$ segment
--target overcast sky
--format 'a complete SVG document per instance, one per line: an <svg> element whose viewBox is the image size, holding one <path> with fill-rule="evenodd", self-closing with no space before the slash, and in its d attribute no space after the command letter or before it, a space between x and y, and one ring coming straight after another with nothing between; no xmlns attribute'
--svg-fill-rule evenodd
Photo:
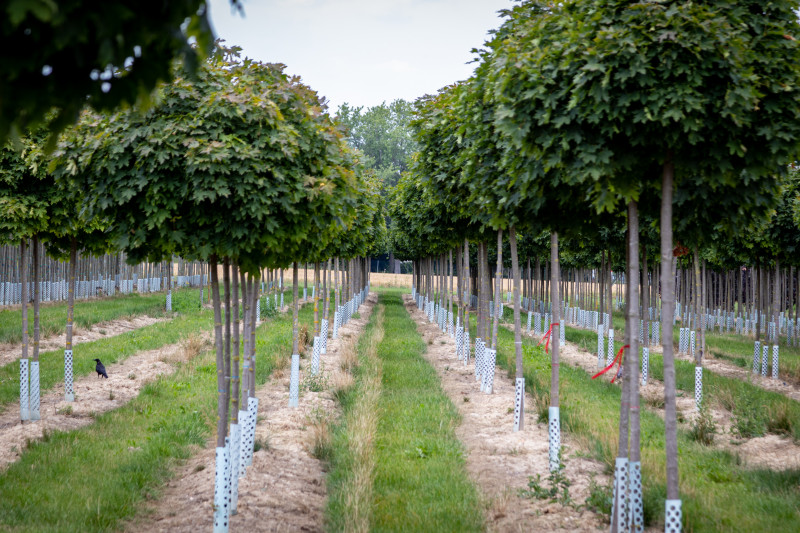
<svg viewBox="0 0 800 533"><path fill-rule="evenodd" d="M497 11L513 6L512 0L243 0L245 15L231 13L230 0L210 0L212 22L217 36L226 40L227 44L241 46L245 55L266 62L286 63L288 73L300 75L305 83L328 99L332 112L345 102L357 106L372 106L399 98L411 100L469 76L475 65L466 64L472 59L471 49L482 46L490 29L496 28L502 23Z"/></svg>

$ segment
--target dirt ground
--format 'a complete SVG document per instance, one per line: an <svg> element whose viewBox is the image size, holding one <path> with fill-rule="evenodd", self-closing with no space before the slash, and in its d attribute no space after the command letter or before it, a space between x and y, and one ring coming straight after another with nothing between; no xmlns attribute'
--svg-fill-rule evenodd
<svg viewBox="0 0 800 533"><path fill-rule="evenodd" d="M747 439L739 438L731 432L732 418L731 412L725 409L716 402L711 402L710 411L718 431L712 446L738 454L745 464L751 467L779 470L800 468L800 447L791 438L772 435ZM592 375L597 372L597 355L582 349L568 341L560 350L561 359L573 366L582 368ZM649 377L647 386L640 386L640 394L643 405L663 418L664 383ZM690 428L698 416L695 403L693 392L677 391L676 404L679 417L685 420L680 425L686 429ZM718 365L710 364L721 362L709 359L704 362L707 369L723 375ZM610 371L598 379L610 380L614 371ZM730 375L739 379L746 379L750 376L738 377ZM773 381L768 379L758 378L762 381Z"/></svg>
<svg viewBox="0 0 800 533"><path fill-rule="evenodd" d="M73 347L80 344L97 340L101 338L112 337L128 331L137 329L167 320L167 318L157 318L146 316L136 316L138 317L119 319L95 324L88 329L81 329L75 326L73 333ZM22 343L6 344L0 344L0 367L21 358ZM52 350L65 349L66 338L65 334L40 339L40 353ZM32 338L31 338L28 351L29 358L32 354Z"/></svg>
<svg viewBox="0 0 800 533"><path fill-rule="evenodd" d="M538 425L532 397L526 393L525 427L522 431L513 432L514 383L500 367L496 370L493 395L482 393L475 379L473 365L466 366L455 357L455 341L431 324L408 296L404 296L405 303L428 345L425 356L438 371L444 389L461 413L462 422L456 433L466 448L467 469L485 498L488 530L502 532L564 530L573 531L593 531L607 527L601 516L586 510L547 501L520 496L520 490L528 487L529 477L540 475L543 481L549 474L549 444L547 423ZM589 483L593 476L600 485L610 484L610 478L603 473L603 464L587 459L568 434L562 432L562 455L565 465L565 473L570 482L569 493L576 504L582 504L589 495Z"/></svg>
<svg viewBox="0 0 800 533"><path fill-rule="evenodd" d="M337 382L340 371L339 356L344 344L354 342L364 329L378 296L371 292L365 305L361 305L359 318L354 318L339 330L340 338L328 340L327 354L321 356L322 382L328 385L320 392L304 391L305 368L310 365L310 359L301 358L301 394L299 408L289 408L289 369L275 372L269 381L258 389L259 407L259 422L256 428L256 441L263 447L254 453L252 465L239 483L238 513L231 517L230 531L265 532L304 531L323 531L326 488L324 464L311 455L311 435L315 421L324 420L334 421L338 409L329 385ZM209 530L212 519L214 476L214 441L210 440L204 448L179 469L158 500L143 516L129 524L126 532L179 532L194 533L199 530Z"/></svg>
<svg viewBox="0 0 800 533"><path fill-rule="evenodd" d="M45 432L74 430L92 423L95 415L120 407L136 397L144 385L162 375L171 374L176 368L171 362L184 360L196 352L196 344L208 345L210 336L198 337L193 339L152 350L140 352L118 363L106 365L108 379L98 378L95 372L74 381L75 402L64 402L63 382L41 396L40 420L33 422L20 422L19 402L8 405L0 415L0 469L17 460L29 441L40 439Z"/></svg>

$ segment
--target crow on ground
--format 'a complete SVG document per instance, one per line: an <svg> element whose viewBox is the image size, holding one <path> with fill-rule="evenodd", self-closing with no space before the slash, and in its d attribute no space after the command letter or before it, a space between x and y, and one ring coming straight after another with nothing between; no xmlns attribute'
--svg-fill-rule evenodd
<svg viewBox="0 0 800 533"><path fill-rule="evenodd" d="M96 365L95 369L99 377L101 376L105 378L108 378L105 367L99 359L94 359L95 362L96 360Z"/></svg>

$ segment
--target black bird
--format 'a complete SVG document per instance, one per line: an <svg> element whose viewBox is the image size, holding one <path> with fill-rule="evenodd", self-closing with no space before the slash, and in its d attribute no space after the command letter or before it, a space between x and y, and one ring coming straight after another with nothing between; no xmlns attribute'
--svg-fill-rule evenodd
<svg viewBox="0 0 800 533"><path fill-rule="evenodd" d="M99 359L94 359L95 362L96 360L96 365L95 369L99 377L101 376L107 379L108 377L105 367Z"/></svg>

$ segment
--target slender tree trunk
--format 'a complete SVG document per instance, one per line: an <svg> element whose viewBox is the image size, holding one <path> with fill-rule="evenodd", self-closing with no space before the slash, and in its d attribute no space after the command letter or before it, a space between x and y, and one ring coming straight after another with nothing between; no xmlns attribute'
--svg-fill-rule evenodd
<svg viewBox="0 0 800 533"><path fill-rule="evenodd" d="M491 345L493 349L497 350L497 338L500 316L502 308L502 300L501 296L502 288L502 269L503 265L502 258L502 229L499 229L497 235L497 256L496 279L495 284L496 286L494 302L494 317L491 341Z"/></svg>
<svg viewBox="0 0 800 533"><path fill-rule="evenodd" d="M314 262L314 283L313 287L314 293L314 323L313 336L318 336L320 331L319 312L319 299L320 293L319 289L320 275L319 262Z"/></svg>
<svg viewBox="0 0 800 533"><path fill-rule="evenodd" d="M519 379L523 378L523 364L522 341L520 308L521 304L520 293L520 277L515 227L511 225L509 234L510 244L510 249L512 264L512 273L514 286L513 291L514 305L514 323L515 355L515 377ZM519 411L519 430L524 429L524 401L521 401Z"/></svg>
<svg viewBox="0 0 800 533"><path fill-rule="evenodd" d="M226 425L227 420L226 416L225 393L225 372L223 328L222 322L221 305L219 286L218 266L215 255L210 261L211 273L211 283L214 319L217 377L218 399L217 435L216 444L217 447L224 447L227 428Z"/></svg>
<svg viewBox="0 0 800 533"><path fill-rule="evenodd" d="M298 298L299 292L298 267L297 262L292 263L293 273L293 307L292 336L293 334L292 354L299 354L299 313Z"/></svg>
<svg viewBox="0 0 800 533"><path fill-rule="evenodd" d="M550 471L557 469L560 462L560 426L559 403L559 376L560 328L561 310L559 290L560 269L559 265L558 232L551 232L551 254L550 258L551 268L551 281L550 285L551 291L552 312L550 341L551 345L551 375L549 421L550 432L558 435L558 440L550 439Z"/></svg>
<svg viewBox="0 0 800 533"><path fill-rule="evenodd" d="M74 330L73 328L74 320L75 287L75 283L77 256L77 243L74 237L71 240L68 282L68 300L66 334L66 350L71 353L73 349L72 343ZM68 367L65 367L65 399L70 402L74 401L73 376L73 370L71 362Z"/></svg>
<svg viewBox="0 0 800 533"><path fill-rule="evenodd" d="M223 416L223 420L227 423L229 416L230 383L231 375L231 293L230 266L230 261L226 258L223 263L223 277L225 297L224 349L224 396L223 401L224 405Z"/></svg>
<svg viewBox="0 0 800 533"><path fill-rule="evenodd" d="M470 274L470 269L469 244L467 238L464 241L464 281L465 285L464 289L466 293L467 297L464 307L465 318L464 319L464 327L466 332L470 332L470 310L471 302L470 281L471 283ZM468 344L466 348L467 353L469 353L470 347Z"/></svg>
<svg viewBox="0 0 800 533"><path fill-rule="evenodd" d="M256 302L260 294L260 287L261 279L259 271L251 282L251 293L249 297L251 301L250 308L250 326L249 331L250 363L248 367L248 377L249 385L248 387L249 397L255 398L255 389L256 385L255 381L256 347L255 337L256 331L257 314Z"/></svg>
<svg viewBox="0 0 800 533"><path fill-rule="evenodd" d="M665 435L667 487L667 500L679 500L676 395L676 380L673 349L672 320L674 313L674 276L672 270L673 249L672 230L672 208L674 188L674 164L669 160L663 165L661 216L661 238L662 330L663 369L665 396Z"/></svg>
<svg viewBox="0 0 800 533"><path fill-rule="evenodd" d="M638 207L637 202L629 202L628 207L629 260L628 269L629 301L628 308L628 324L626 329L629 333L629 356L627 376L629 381L630 398L629 403L629 416L630 438L628 454L630 477L639 476L638 482L631 482L630 487L633 495L630 515L628 521L632 531L642 531L644 527L642 511L640 440L640 424L639 409L640 405L639 386L639 347L638 343L640 319L639 312L639 281L640 277L639 260L639 230Z"/></svg>
<svg viewBox="0 0 800 533"><path fill-rule="evenodd" d="M238 265L234 264L232 274L232 282L231 286L233 298L232 302L233 324L232 347L232 370L231 374L232 388L231 408L232 412L232 424L238 424L238 412L240 408L240 328L239 305L239 272Z"/></svg>

